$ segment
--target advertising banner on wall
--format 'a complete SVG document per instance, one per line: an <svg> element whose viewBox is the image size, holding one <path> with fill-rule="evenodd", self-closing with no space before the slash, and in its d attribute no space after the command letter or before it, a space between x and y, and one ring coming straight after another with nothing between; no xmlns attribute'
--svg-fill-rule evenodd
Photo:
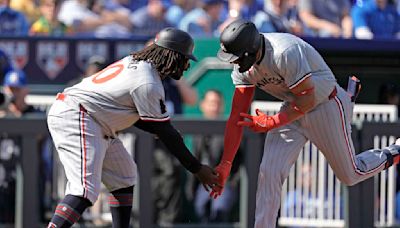
<svg viewBox="0 0 400 228"><path fill-rule="evenodd" d="M107 39L77 39L73 38L69 39L47 38L27 37L21 38L0 38L0 49L4 51L11 59L15 68L24 70L28 78L28 83L32 85L39 84L43 85L66 84L70 81L81 76L85 69L89 58L93 56L102 56L110 63L119 59L143 47L148 38L122 39L117 40Z"/></svg>

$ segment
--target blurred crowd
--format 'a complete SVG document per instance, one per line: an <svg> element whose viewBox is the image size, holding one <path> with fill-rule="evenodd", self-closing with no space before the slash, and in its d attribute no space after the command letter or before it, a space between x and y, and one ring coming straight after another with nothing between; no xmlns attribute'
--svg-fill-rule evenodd
<svg viewBox="0 0 400 228"><path fill-rule="evenodd" d="M400 38L400 0L254 0L33 0L0 0L0 34L4 35L41 36L79 36L109 38L128 38L134 36L153 36L164 27L173 26L186 31L196 38L201 37L217 37L224 27L234 19L241 18L253 21L261 32L286 32L304 36L368 39L377 38Z"/></svg>

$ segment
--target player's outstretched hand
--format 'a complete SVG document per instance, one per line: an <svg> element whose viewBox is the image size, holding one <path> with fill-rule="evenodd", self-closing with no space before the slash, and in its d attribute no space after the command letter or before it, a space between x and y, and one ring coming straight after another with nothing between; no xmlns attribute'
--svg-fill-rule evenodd
<svg viewBox="0 0 400 228"><path fill-rule="evenodd" d="M262 112L258 109L256 109L256 116L253 116L246 113L240 113L240 117L244 117L244 120L237 123L237 125L242 126L248 127L252 130L259 133L262 132L266 132L271 129L272 129L275 124L274 119L270 116L269 116Z"/></svg>
<svg viewBox="0 0 400 228"><path fill-rule="evenodd" d="M210 197L214 198L214 199L221 195L223 191L224 186L229 176L231 170L232 164L231 162L224 160L223 159L215 169L215 171L217 174L219 178L218 180L219 182L219 186L218 184L215 188L214 187L210 193Z"/></svg>
<svg viewBox="0 0 400 228"><path fill-rule="evenodd" d="M206 190L207 191L213 190L221 187L219 184L219 179L216 172L213 169L206 165L202 165L200 169L197 173L194 174L197 179L201 182Z"/></svg>

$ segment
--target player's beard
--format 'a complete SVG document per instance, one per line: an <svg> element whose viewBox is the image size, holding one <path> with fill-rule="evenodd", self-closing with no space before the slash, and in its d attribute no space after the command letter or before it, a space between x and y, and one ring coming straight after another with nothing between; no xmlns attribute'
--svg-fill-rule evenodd
<svg viewBox="0 0 400 228"><path fill-rule="evenodd" d="M247 56L240 61L239 60L238 66L239 64L239 69L238 69L240 73L242 73L248 71L256 61L256 55L252 53L253 54L248 54L248 56Z"/></svg>

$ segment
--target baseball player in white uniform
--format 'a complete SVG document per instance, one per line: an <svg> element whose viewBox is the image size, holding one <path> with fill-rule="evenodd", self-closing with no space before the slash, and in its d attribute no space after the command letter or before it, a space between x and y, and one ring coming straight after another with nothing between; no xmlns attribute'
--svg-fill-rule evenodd
<svg viewBox="0 0 400 228"><path fill-rule="evenodd" d="M186 32L173 28L166 28L159 33L153 44L110 65L101 71L84 79L78 84L66 89L58 95L48 114L48 126L61 161L64 167L67 179L66 196L57 207L48 227L70 227L75 223L86 208L92 205L97 199L102 181L111 193L109 202L113 219L113 227L129 227L132 203L133 190L137 177L136 165L131 156L117 137L117 132L127 128L132 125L156 135L178 159L184 167L194 174L206 188L218 185L218 178L210 167L201 165L186 147L181 136L170 123L165 104L162 80L167 77L179 80L183 73L189 66L189 59L196 60L192 54L193 48L193 40Z"/></svg>
<svg viewBox="0 0 400 228"><path fill-rule="evenodd" d="M276 226L276 219L280 204L281 189L291 167L296 160L302 147L308 139L317 146L326 158L339 180L346 185L353 185L374 175L394 164L399 163L400 139L393 145L383 149L372 149L356 155L354 149L351 137L351 121L354 104L346 91L338 85L332 72L317 51L310 45L294 35L282 33L272 33L260 34L252 22L238 20L233 22L225 28L220 37L221 45L218 56L221 60L235 64L231 77L236 87L233 98L231 114L227 122L225 133L225 146L223 155L219 164L215 169L220 178L220 183L222 187L230 173L231 165L242 138L243 127L248 127L257 132L267 132L262 160L259 173L256 201L255 228L271 228ZM280 112L273 116L269 116L257 110L255 116L247 115L256 87L278 98L283 101ZM221 194L223 189L211 192L212 196L217 197Z"/></svg>

